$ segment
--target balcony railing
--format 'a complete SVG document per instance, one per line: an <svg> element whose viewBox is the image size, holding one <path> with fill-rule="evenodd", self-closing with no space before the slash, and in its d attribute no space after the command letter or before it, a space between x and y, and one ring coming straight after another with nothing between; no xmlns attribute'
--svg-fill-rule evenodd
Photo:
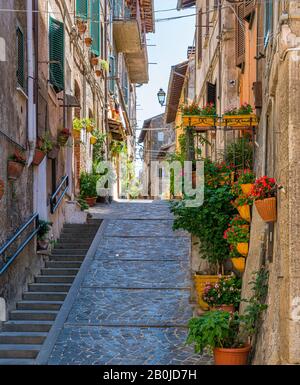
<svg viewBox="0 0 300 385"><path fill-rule="evenodd" d="M0 251L1 262L0 272L0 276L4 273L17 257L34 237L35 237L38 232L40 227L39 222L39 216L37 213L30 217L28 221L21 226L10 239L1 246ZM27 236L22 240L17 247L17 242L24 233ZM31 225L33 225L33 229L28 233L26 234L26 230L30 228ZM17 248L14 251L14 245ZM11 253L8 252L12 249Z"/></svg>
<svg viewBox="0 0 300 385"><path fill-rule="evenodd" d="M57 209L59 206L69 187L69 178L68 176L64 176L61 182L54 193L53 194L50 199L50 208L51 214L54 214Z"/></svg>

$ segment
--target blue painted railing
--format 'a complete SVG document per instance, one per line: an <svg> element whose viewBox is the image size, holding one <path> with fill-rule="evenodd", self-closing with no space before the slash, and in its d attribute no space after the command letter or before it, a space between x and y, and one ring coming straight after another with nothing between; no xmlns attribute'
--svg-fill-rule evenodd
<svg viewBox="0 0 300 385"><path fill-rule="evenodd" d="M53 194L50 199L50 208L51 214L54 214L57 209L59 206L69 187L69 178L68 176L64 176L60 184L57 188L55 192Z"/></svg>

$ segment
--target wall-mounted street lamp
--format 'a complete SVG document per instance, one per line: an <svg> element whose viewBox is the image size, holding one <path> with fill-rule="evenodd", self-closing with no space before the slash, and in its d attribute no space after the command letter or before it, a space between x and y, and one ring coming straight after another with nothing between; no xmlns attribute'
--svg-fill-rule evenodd
<svg viewBox="0 0 300 385"><path fill-rule="evenodd" d="M157 94L158 100L160 104L162 107L165 106L166 93L165 92L161 87Z"/></svg>

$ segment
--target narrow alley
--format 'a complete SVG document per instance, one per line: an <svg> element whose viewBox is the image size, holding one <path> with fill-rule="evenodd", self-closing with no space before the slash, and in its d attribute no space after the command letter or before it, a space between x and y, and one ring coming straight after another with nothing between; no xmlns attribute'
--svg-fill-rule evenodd
<svg viewBox="0 0 300 385"><path fill-rule="evenodd" d="M187 322L192 315L192 309L189 302L191 281L190 260L190 237L183 232L173 232L172 227L173 220L167 204L159 201L153 203L136 202L118 203L107 206L98 206L91 210L93 217L105 219L96 237L97 251L91 258L87 257L53 327L37 359L37 363L60 364L166 364L209 364L209 358L194 354L193 346L185 346Z"/></svg>

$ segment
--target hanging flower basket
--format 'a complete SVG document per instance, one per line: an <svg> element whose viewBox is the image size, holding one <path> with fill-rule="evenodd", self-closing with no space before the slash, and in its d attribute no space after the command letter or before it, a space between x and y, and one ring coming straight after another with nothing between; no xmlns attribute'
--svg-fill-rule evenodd
<svg viewBox="0 0 300 385"><path fill-rule="evenodd" d="M241 273L243 273L245 269L245 265L246 263L245 258L241 257L237 258L231 258L231 261L233 265L234 269Z"/></svg>
<svg viewBox="0 0 300 385"><path fill-rule="evenodd" d="M4 194L5 188L4 189L5 185L4 182L1 178L0 181L0 200L1 200Z"/></svg>
<svg viewBox="0 0 300 385"><path fill-rule="evenodd" d="M91 136L90 139L90 143L93 145L97 143L97 138L95 136Z"/></svg>
<svg viewBox="0 0 300 385"><path fill-rule="evenodd" d="M91 60L90 61L92 66L97 66L99 62L99 61L98 57L91 57Z"/></svg>
<svg viewBox="0 0 300 385"><path fill-rule="evenodd" d="M36 166L40 165L44 158L45 158L46 154L45 152L37 148L36 147L35 152L32 163Z"/></svg>
<svg viewBox="0 0 300 385"><path fill-rule="evenodd" d="M85 39L85 43L87 47L91 47L93 39L90 37L86 37Z"/></svg>
<svg viewBox="0 0 300 385"><path fill-rule="evenodd" d="M236 248L237 250L242 256L247 257L249 250L249 243L243 242L239 242L238 244L237 242Z"/></svg>
<svg viewBox="0 0 300 385"><path fill-rule="evenodd" d="M256 208L261 218L266 222L274 222L277 220L276 197L270 197L272 198L268 198L261 200L256 200L255 203Z"/></svg>
<svg viewBox="0 0 300 385"><path fill-rule="evenodd" d="M87 125L86 128L86 132L91 133L93 132L94 128L94 126L92 125Z"/></svg>
<svg viewBox="0 0 300 385"><path fill-rule="evenodd" d="M56 159L58 156L59 151L60 147L58 145L54 145L51 151L49 151L47 155L49 159Z"/></svg>
<svg viewBox="0 0 300 385"><path fill-rule="evenodd" d="M244 205L242 206L238 206L237 209L241 217L248 222L252 221L251 220L250 207L249 205Z"/></svg>
<svg viewBox="0 0 300 385"><path fill-rule="evenodd" d="M71 135L69 130L68 129L64 129L60 131L58 137L58 144L61 146L65 146L70 136Z"/></svg>
<svg viewBox="0 0 300 385"><path fill-rule="evenodd" d="M258 121L256 115L254 114L244 114L242 115L223 115L222 120L222 126L229 127L234 127L238 128L247 127L254 127L258 125Z"/></svg>
<svg viewBox="0 0 300 385"><path fill-rule="evenodd" d="M246 183L248 184L242 184L240 185L242 190L243 194L248 195L250 194L254 184L250 183Z"/></svg>
<svg viewBox="0 0 300 385"><path fill-rule="evenodd" d="M96 69L95 72L96 76L99 77L103 77L103 71L99 69Z"/></svg>
<svg viewBox="0 0 300 385"><path fill-rule="evenodd" d="M14 180L18 179L21 175L24 169L25 165L26 164L22 163L12 160L8 160L7 171L8 179Z"/></svg>
<svg viewBox="0 0 300 385"><path fill-rule="evenodd" d="M185 127L198 127L207 128L215 126L216 121L216 117L215 116L211 116L191 115L183 115L182 120L184 128Z"/></svg>
<svg viewBox="0 0 300 385"><path fill-rule="evenodd" d="M77 20L77 26L79 34L82 35L86 32L87 28L87 23L85 21L81 20Z"/></svg>
<svg viewBox="0 0 300 385"><path fill-rule="evenodd" d="M251 345L246 345L245 347L239 348L215 348L214 351L214 359L215 365L247 365L248 361L248 357L251 349Z"/></svg>

